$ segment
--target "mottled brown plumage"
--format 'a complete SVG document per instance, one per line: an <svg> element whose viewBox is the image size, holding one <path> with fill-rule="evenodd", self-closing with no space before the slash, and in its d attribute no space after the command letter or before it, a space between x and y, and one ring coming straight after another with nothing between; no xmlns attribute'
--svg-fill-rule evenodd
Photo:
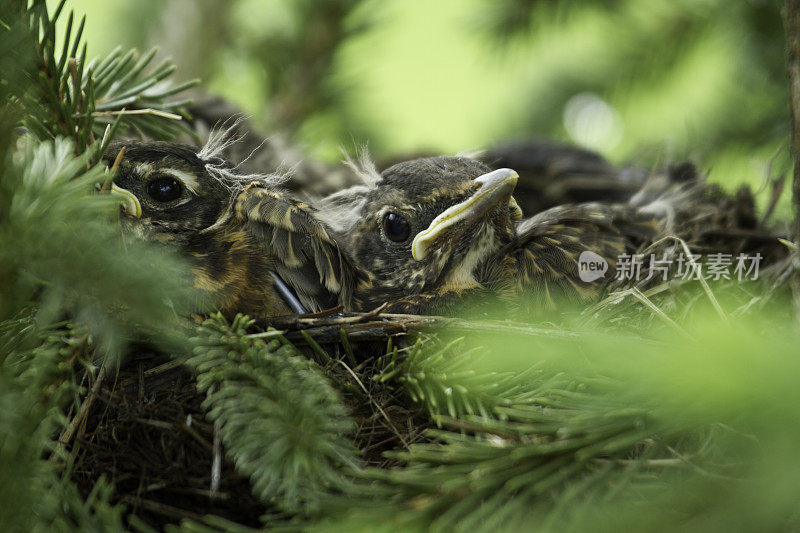
<svg viewBox="0 0 800 533"><path fill-rule="evenodd" d="M348 310L371 310L387 302L389 311L450 314L462 311L467 300L476 299L483 308L497 301L516 310L552 309L568 302L586 304L605 294L621 254L630 253L668 229L680 228L680 235L699 240L722 219L735 224L748 224L752 202L732 201L742 209L724 207L732 202L726 195L717 198L712 187L693 188L681 178L667 200L663 196L674 180L650 181L626 204L585 203L556 206L525 220L512 194L519 176L506 168L493 171L482 162L460 157L423 158L398 164L379 174L368 167L365 184L326 197L316 209L277 190L277 180L241 175L210 148L199 150L171 143L129 143L113 145L105 156L110 165L125 148L113 188L127 198L124 226L141 236L176 247L194 260L193 281L207 298L204 307L215 306L230 314L237 312L266 316L290 313L293 309L276 288L276 279L285 281L308 310L315 311L341 304ZM590 251L608 264L607 276L585 282L579 274L578 257Z"/></svg>
<svg viewBox="0 0 800 533"><path fill-rule="evenodd" d="M355 289L357 304L367 310L388 301L390 310L402 312L455 312L468 298L477 297L482 301L501 299L532 309L550 308L564 301L585 302L597 299L603 293L604 281L583 282L578 275L578 258L582 251L592 251L605 259L613 273L618 256L657 234L662 228L657 216L626 205L581 204L556 207L523 221L512 193L517 180L516 173L508 169L492 171L484 164L468 158L434 157L400 163L386 170L369 188L353 190L350 200L356 208L350 227L343 227L340 234L357 265L367 273ZM348 194L341 193L335 203L342 204Z"/></svg>
<svg viewBox="0 0 800 533"><path fill-rule="evenodd" d="M662 184L666 181L680 180L684 165L669 168L655 176L645 169L632 166L615 167L598 153L569 143L542 139L520 139L500 142L476 154L475 158L492 169L513 168L519 176L514 196L522 210L529 216L558 205L596 201L611 203L625 203L649 181L656 181ZM417 153L394 157L382 162L380 169L385 169L395 164L436 154Z"/></svg>
<svg viewBox="0 0 800 533"><path fill-rule="evenodd" d="M608 283L615 274L618 258L623 254L634 252L641 244L651 241L664 230L663 224L655 214L643 212L635 207L624 204L586 203L554 207L522 222L518 227L514 240L499 251L490 261L502 264L504 269L500 276L513 281L510 287L506 287L503 297L511 302L519 295L524 295L521 305L524 309L536 311L555 308L566 303L584 304L595 301L604 294ZM602 258L609 266L603 277L590 281L582 281L579 270L579 259L584 252L591 252Z"/></svg>
<svg viewBox="0 0 800 533"><path fill-rule="evenodd" d="M276 288L275 273L293 290L307 310L316 311L349 300L353 271L322 223L318 221L313 208L278 191L272 180L256 176L242 176L225 161L215 156L213 148L198 151L192 147L170 143L146 142L127 142L113 144L104 156L111 165L123 150L113 190L125 197L123 223L126 229L144 238L176 247L192 259L194 284L206 298L198 304L198 309L218 308L229 314L240 312L259 317L291 313L293 309Z"/></svg>

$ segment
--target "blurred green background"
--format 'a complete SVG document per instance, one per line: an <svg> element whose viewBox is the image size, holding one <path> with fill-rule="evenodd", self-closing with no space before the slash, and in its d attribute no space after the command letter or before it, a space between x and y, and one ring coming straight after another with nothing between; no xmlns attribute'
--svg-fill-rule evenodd
<svg viewBox="0 0 800 533"><path fill-rule="evenodd" d="M179 64L178 78L202 77L204 87L239 104L264 132L283 131L317 157L330 161L341 158L340 149L366 143L377 158L421 151L449 153L475 149L509 138L540 137L568 140L599 151L615 162L654 166L689 158L730 189L744 182L758 188L787 171L789 129L780 2L761 0L436 0L74 0L69 3L78 14L88 13L87 32L90 56L106 53L117 45L145 48L156 45ZM778 212L788 216L788 195L785 191Z"/></svg>

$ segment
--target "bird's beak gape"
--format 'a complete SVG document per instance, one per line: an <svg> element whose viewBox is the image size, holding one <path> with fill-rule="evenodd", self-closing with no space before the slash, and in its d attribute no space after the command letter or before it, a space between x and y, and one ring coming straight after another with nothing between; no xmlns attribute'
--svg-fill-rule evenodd
<svg viewBox="0 0 800 533"><path fill-rule="evenodd" d="M412 243L412 254L415 260L421 261L428 255L431 245L446 231L458 224L483 215L498 205L509 204L513 219L522 213L511 195L518 181L518 174L511 169L503 168L482 175L474 180L472 187L473 194L464 201L450 207L436 217L426 229L417 234Z"/></svg>
<svg viewBox="0 0 800 533"><path fill-rule="evenodd" d="M115 184L112 184L111 191L112 194L118 196L122 201L122 207L124 212L129 215L141 218L142 212L141 204L134 194L128 190L120 187Z"/></svg>

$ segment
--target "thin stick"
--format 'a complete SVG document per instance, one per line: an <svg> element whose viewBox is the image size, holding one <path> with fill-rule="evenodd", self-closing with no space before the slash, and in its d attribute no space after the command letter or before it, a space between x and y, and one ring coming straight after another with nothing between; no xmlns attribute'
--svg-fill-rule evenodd
<svg viewBox="0 0 800 533"><path fill-rule="evenodd" d="M217 499L221 480L222 458L222 447L218 429L215 423L213 434L213 454L211 478L210 488L210 492L209 496L211 500Z"/></svg>
<svg viewBox="0 0 800 533"><path fill-rule="evenodd" d="M712 304L718 314L726 324L729 322L726 314L711 290L703 275L698 275L698 279ZM693 268L697 269L697 264L692 255L685 241L676 236L674 238L679 242L691 263Z"/></svg>
<svg viewBox="0 0 800 533"><path fill-rule="evenodd" d="M708 297L717 313L727 325L729 322L728 317L716 298L705 279L702 275L698 275L697 279L700 283L704 291ZM684 240L675 235L668 235L654 242L649 248L654 247L667 240L673 240L680 244L690 263L696 272L700 273L700 271L697 267L697 263L694 259L688 246Z"/></svg>
<svg viewBox="0 0 800 533"><path fill-rule="evenodd" d="M106 356L90 392L84 400L78 412L61 434L58 440L58 446L60 450L64 450L74 436L80 425L88 414L92 404L99 391L100 387L104 381L107 367L110 357Z"/></svg>
<svg viewBox="0 0 800 533"><path fill-rule="evenodd" d="M359 386L366 395L370 402L376 407L387 423L406 449L410 446L403 436L395 426L389 417L380 405L380 404L373 399L371 395L355 372L345 363L340 360L338 362L344 367Z"/></svg>
<svg viewBox="0 0 800 533"><path fill-rule="evenodd" d="M651 311L661 318L683 335L690 340L694 340L692 336L678 324L669 317L645 295L637 288L633 288L628 291L632 296L648 307Z"/></svg>
<svg viewBox="0 0 800 533"><path fill-rule="evenodd" d="M123 146L118 153L110 169L106 168L106 172L109 176L102 185L100 190L103 192L107 191L111 188L113 180L115 176L115 172L121 163L125 153L126 148Z"/></svg>

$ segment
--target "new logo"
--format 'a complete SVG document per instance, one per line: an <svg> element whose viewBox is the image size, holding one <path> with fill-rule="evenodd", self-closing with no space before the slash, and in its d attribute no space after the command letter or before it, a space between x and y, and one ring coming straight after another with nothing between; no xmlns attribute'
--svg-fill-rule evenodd
<svg viewBox="0 0 800 533"><path fill-rule="evenodd" d="M591 251L586 250L581 253L578 259L578 271L580 279L585 282L591 282L603 277L607 271L609 266L606 260L599 255Z"/></svg>

